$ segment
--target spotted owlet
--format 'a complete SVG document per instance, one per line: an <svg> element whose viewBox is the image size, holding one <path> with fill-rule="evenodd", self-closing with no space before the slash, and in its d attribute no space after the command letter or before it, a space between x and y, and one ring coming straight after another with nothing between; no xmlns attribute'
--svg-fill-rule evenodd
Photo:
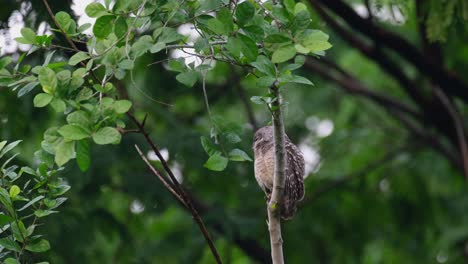
<svg viewBox="0 0 468 264"><path fill-rule="evenodd" d="M296 204L304 198L304 171L305 163L304 158L297 146L292 143L289 138L285 135L286 164L285 165L285 186L283 200L283 204L281 208L281 217L284 219L290 219L296 211ZM269 200L273 188L275 159L274 136L273 126L266 126L257 130L254 137L253 147L255 158L254 167L255 165L255 177L259 185L266 194Z"/></svg>

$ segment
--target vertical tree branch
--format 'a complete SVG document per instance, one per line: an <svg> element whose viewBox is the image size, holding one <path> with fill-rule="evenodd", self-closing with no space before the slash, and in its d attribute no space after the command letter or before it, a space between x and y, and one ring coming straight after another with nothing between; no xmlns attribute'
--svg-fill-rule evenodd
<svg viewBox="0 0 468 264"><path fill-rule="evenodd" d="M274 178L272 194L268 204L268 225L270 236L271 252L273 264L280 264L284 263L282 243L280 209L283 202L283 198L285 186L285 162L286 164L285 156L285 133L281 110L281 99L278 85L276 81L270 88L270 92L275 99L271 104L274 133L275 159Z"/></svg>

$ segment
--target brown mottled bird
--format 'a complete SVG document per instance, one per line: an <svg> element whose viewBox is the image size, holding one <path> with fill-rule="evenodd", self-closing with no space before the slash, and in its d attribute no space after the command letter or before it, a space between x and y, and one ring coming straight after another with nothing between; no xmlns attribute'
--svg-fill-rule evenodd
<svg viewBox="0 0 468 264"><path fill-rule="evenodd" d="M285 135L286 164L285 165L285 187L283 199L283 204L281 208L281 217L284 219L290 219L296 211L296 204L304 198L304 174L305 163L304 158L297 146L292 143L289 138ZM273 126L266 126L257 130L254 137L253 147L255 158L254 167L255 165L255 176L259 185L266 194L269 200L273 187L275 160L274 135Z"/></svg>

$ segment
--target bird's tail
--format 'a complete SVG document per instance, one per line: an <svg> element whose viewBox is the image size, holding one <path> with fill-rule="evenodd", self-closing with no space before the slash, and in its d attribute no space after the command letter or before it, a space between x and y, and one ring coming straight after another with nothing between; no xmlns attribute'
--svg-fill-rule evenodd
<svg viewBox="0 0 468 264"><path fill-rule="evenodd" d="M281 208L281 218L284 220L288 220L292 219L297 210L297 203L298 201L288 198L290 197L285 197L285 199Z"/></svg>

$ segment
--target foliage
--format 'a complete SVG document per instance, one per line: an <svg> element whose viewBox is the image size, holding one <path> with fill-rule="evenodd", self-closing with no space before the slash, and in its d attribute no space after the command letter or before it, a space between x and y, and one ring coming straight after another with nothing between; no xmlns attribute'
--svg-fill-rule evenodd
<svg viewBox="0 0 468 264"><path fill-rule="evenodd" d="M2 211L0 214L0 224L3 237L0 239L1 253L1 257L5 263L19 263L19 258L24 254L31 254L44 252L50 250L50 243L39 234L36 229L40 225L40 221L45 217L51 214L57 213L56 209L68 199L63 196L70 188L63 179L57 176L63 168L53 169L53 161L45 157L48 154L41 150L35 153L42 161L36 170L26 166L20 168L18 165L11 165L11 163L17 155L16 154L3 161L0 170L1 175L0 202L2 206ZM21 141L17 141L7 144L6 140L0 143L0 158L5 158L5 155L16 147Z"/></svg>
<svg viewBox="0 0 468 264"><path fill-rule="evenodd" d="M133 106L129 100L117 100L119 81L132 71L137 60L148 52L155 53L172 48L187 48L187 36L177 33L177 25L191 22L200 36L193 45L196 54L202 61L201 65L186 64L184 59L170 60L168 66L170 70L179 72L175 79L186 86L193 87L201 75L204 86L206 75L214 61L221 61L255 69L252 73L258 77L257 85L267 88L273 85L281 87L288 83L312 84L308 79L291 73L304 63L304 57L298 57L292 64L287 63L298 54L309 54L324 55L324 50L329 49L328 35L319 30L310 29L310 13L305 5L289 0L281 4L246 1L229 8L233 4L220 1L180 2L146 1L117 1L111 9L110 2L89 4L84 11L88 16L97 19L92 27L93 37L88 37L86 51L75 49L68 61L53 58L58 48L52 44L53 35L37 35L30 27L21 29L22 36L15 39L18 43L31 45L31 49L19 59L14 67L11 58L3 57L1 65L2 84L18 92L18 98L31 93L38 86L42 90L34 96L33 105L38 108L49 107L58 113L63 114L67 124L50 127L45 131L40 150L43 156L52 155L56 165L60 168L76 157L80 170L85 171L90 167L89 144L93 142L98 145L119 144L125 127L123 116ZM234 145L242 140L235 131L221 121L210 116L213 125L210 135L214 142L202 136L202 144L209 157L204 166L212 171L223 171L230 161L252 161L248 154ZM87 38L83 32L92 25L86 24L79 26L67 12L59 11L53 19L58 29L67 39L73 41ZM23 59L41 49L50 50L42 65L22 65ZM15 184L10 190L10 198L16 197L21 190ZM7 240L3 245L8 250L19 251L11 245L14 241ZM40 210L35 212L37 217L45 216L55 211ZM36 202L45 197L39 196L32 200ZM137 29L144 29L143 34L138 34ZM7 208L10 214L14 214L15 210ZM34 241L43 246L45 241ZM209 103L206 98L206 104L209 112ZM271 97L270 103L278 99ZM22 257L20 251L17 260Z"/></svg>
<svg viewBox="0 0 468 264"><path fill-rule="evenodd" d="M255 2L239 4L230 16L220 10L231 10L228 2L207 1L159 2L155 5L148 1L137 17L142 1L122 1L122 5L91 4L86 12L97 20L93 25L80 26L66 1L51 1L50 4L63 28L82 52L74 51L49 16L41 2L34 1L24 16L26 25L36 36L29 55L14 53L0 59L0 81L4 87L0 87L0 137L9 141L23 139L15 163L36 168L44 157L50 166L47 171L58 170L72 188L66 194L68 201L60 206L60 213L41 218L32 236L40 234L50 243L51 250L41 253L24 250L21 263L48 261L52 263L213 263L212 256L191 218L159 183L154 181L133 148L136 143L145 150L143 136L132 133L134 129L126 115L127 107L141 121L147 115L145 127L158 146L166 152L169 165L204 210L200 211L224 261L234 263L260 262L268 247L268 236L265 223L265 200L254 179L251 148L253 127L267 123L271 117L267 105L275 99L265 92L268 85L278 80L273 72L284 73L285 118L287 135L310 155L320 157L306 180L306 197L295 218L283 226L286 262L293 263L430 263L444 260L448 263L462 263L465 258L467 207L466 185L459 171L425 141L388 113L385 107L357 93L350 93L308 66L311 61L332 61L355 79L344 79L347 84L363 83L371 91L390 96L417 109L396 78L384 70L375 58L366 57L350 45L314 12L309 13L311 21L305 30L322 30L330 34L333 46L324 59L315 53L301 54L316 47L327 47L328 39L318 31L309 32L316 36L316 44L305 46L308 42L288 30L293 27L296 7L299 12L304 6L286 1L277 9L269 2L264 3L265 10ZM454 18L444 34L447 41L441 43L443 59L438 63L466 79L466 31L456 7ZM418 25L438 1L432 1L420 18L414 10L415 1L386 1L369 1L386 5L404 5L405 23L397 25L376 19L372 21L377 28L389 30L422 50ZM401 57L386 48L387 43L370 40L357 27L349 26L348 30L371 46L376 46L391 57L390 61L414 80L414 87L425 89L432 76L420 72ZM429 125L436 119L429 115L421 127L447 146L452 142ZM4 187L9 197L12 184L20 188L20 195L32 200L35 196L25 195L24 183L35 176L24 173L18 181ZM180 59L174 50L182 50L200 57L197 63L189 64L190 59ZM185 27L200 29L204 36L194 38L181 29ZM30 215L44 199L20 212L19 217ZM52 34L37 30L40 21L48 21ZM1 13L11 10L11 1L0 1ZM338 181L343 183L318 195L322 188ZM454 99L462 115L467 107L458 99ZM332 125L331 134L323 133L323 127L329 121ZM55 162L58 148L63 153L57 161L65 166L61 170ZM26 30L21 39L32 41L32 33ZM292 58L272 68L273 53L276 61ZM14 201L16 210L28 202ZM23 220L26 229L35 215ZM0 237L12 238L9 228ZM43 157L33 156L37 149L42 149ZM3 258L17 258L16 254L4 249L10 255ZM364 5L364 1L347 1L347 3ZM327 64L326 72L333 72L332 64ZM248 106L253 111L253 121L248 115ZM308 10L316 10L308 6L311 2L302 2ZM153 160L154 167L161 168L160 162ZM440 18L438 25L444 25L445 16ZM100 108L104 104L112 105L108 109ZM205 93L210 111L205 106ZM274 27L283 22L288 26Z"/></svg>

